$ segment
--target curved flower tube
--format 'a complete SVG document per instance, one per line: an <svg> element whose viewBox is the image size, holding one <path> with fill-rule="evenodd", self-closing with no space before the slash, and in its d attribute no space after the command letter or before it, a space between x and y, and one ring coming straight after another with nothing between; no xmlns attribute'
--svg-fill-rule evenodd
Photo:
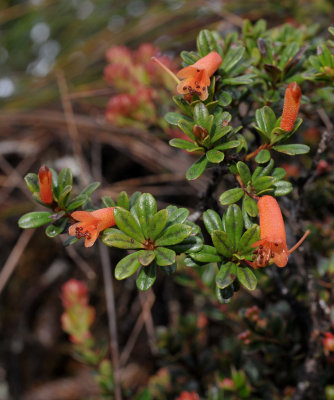
<svg viewBox="0 0 334 400"><path fill-rule="evenodd" d="M114 212L114 207L107 208L103 208L92 212L82 211L76 211L71 214L72 218L80 222L71 225L69 229L69 234L79 239L83 237L85 238L85 247L90 247L94 244L97 239L100 232L110 227L115 225Z"/></svg>
<svg viewBox="0 0 334 400"><path fill-rule="evenodd" d="M292 130L296 119L298 114L302 94L301 90L299 86L296 82L291 82L288 86L285 92L284 102L283 109L282 118L280 124L280 128L288 132Z"/></svg>
<svg viewBox="0 0 334 400"><path fill-rule="evenodd" d="M52 181L52 174L48 167L44 165L39 169L38 177L39 181L40 196L41 200L44 204L52 204L53 202Z"/></svg>
<svg viewBox="0 0 334 400"><path fill-rule="evenodd" d="M275 198L271 196L265 196L261 197L257 204L258 205L260 222L260 240L252 244L253 248L257 247L253 254L253 261L247 263L254 268L265 267L271 260L279 267L285 267L288 261L288 255L298 248L309 234L310 232L308 229L299 242L289 250L287 248L285 226L280 208Z"/></svg>

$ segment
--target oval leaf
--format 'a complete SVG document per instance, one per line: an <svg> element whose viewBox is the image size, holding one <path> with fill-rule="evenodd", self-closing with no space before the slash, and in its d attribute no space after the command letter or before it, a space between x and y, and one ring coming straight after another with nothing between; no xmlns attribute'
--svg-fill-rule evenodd
<svg viewBox="0 0 334 400"><path fill-rule="evenodd" d="M123 232L117 229L113 228L110 228L103 231L102 240L102 242L108 246L125 249L135 249L144 248L143 244L137 241Z"/></svg>
<svg viewBox="0 0 334 400"><path fill-rule="evenodd" d="M124 209L119 207L115 207L114 212L115 221L119 229L129 236L140 242L144 242L145 238L141 230L141 228L139 224L133 215L128 211Z"/></svg>
<svg viewBox="0 0 334 400"><path fill-rule="evenodd" d="M154 251L157 265L162 266L167 266L175 263L175 259L176 255L174 251L170 249L162 247L157 247Z"/></svg>
<svg viewBox="0 0 334 400"><path fill-rule="evenodd" d="M249 253L252 249L251 245L260 239L260 229L258 225L254 225L246 231L242 236L239 242L238 249L241 253L245 254Z"/></svg>
<svg viewBox="0 0 334 400"><path fill-rule="evenodd" d="M256 289L257 284L257 280L255 275L251 270L251 269L247 267L243 267L239 266L237 269L237 277L240 283L249 290L252 291Z"/></svg>
<svg viewBox="0 0 334 400"><path fill-rule="evenodd" d="M49 225L46 229L45 232L47 236L51 238L55 237L63 232L66 227L68 220L68 218L61 218L53 224Z"/></svg>
<svg viewBox="0 0 334 400"><path fill-rule="evenodd" d="M147 227L147 232L148 236L151 240L155 240L161 233L165 227L167 222L168 215L168 211L167 209L163 209L156 213L150 220Z"/></svg>
<svg viewBox="0 0 334 400"><path fill-rule="evenodd" d="M247 186L249 181L251 181L251 174L249 168L244 162L240 161L239 161L236 166L239 174L244 184L245 185Z"/></svg>
<svg viewBox="0 0 334 400"><path fill-rule="evenodd" d="M237 247L242 234L243 228L243 220L241 211L238 205L232 205L230 206L229 206L226 212L225 225L225 231L229 237L232 241L234 249L238 248Z"/></svg>
<svg viewBox="0 0 334 400"><path fill-rule="evenodd" d="M144 266L148 266L155 258L155 252L151 250L142 250L138 252L137 253L139 262Z"/></svg>
<svg viewBox="0 0 334 400"><path fill-rule="evenodd" d="M287 145L278 145L273 147L273 149L279 152L289 155L305 154L309 152L310 151L310 147L306 145L302 144L291 144Z"/></svg>
<svg viewBox="0 0 334 400"><path fill-rule="evenodd" d="M32 228L36 228L51 222L52 221L50 217L53 216L51 212L42 211L38 211L36 212L31 212L24 215L19 219L18 223L19 227L25 229Z"/></svg>
<svg viewBox="0 0 334 400"><path fill-rule="evenodd" d="M164 230L162 234L155 242L156 246L166 246L173 245L177 244L181 242L192 233L192 229L191 227L184 224L174 224L169 227L165 230Z"/></svg>
<svg viewBox="0 0 334 400"><path fill-rule="evenodd" d="M221 265L220 269L217 275L216 276L216 285L221 289L223 289L230 285L235 280L236 276L236 266L235 264L231 262L227 262L227 263Z"/></svg>
<svg viewBox="0 0 334 400"><path fill-rule="evenodd" d="M233 252L233 245L232 241L229 237L226 232L222 231L213 231L211 236L212 238L213 243L218 252L219 253L228 258L232 256Z"/></svg>
<svg viewBox="0 0 334 400"><path fill-rule="evenodd" d="M204 245L200 252L192 253L189 254L192 259L198 262L204 263L219 262L221 261L221 257L218 254L216 248L212 246Z"/></svg>
<svg viewBox="0 0 334 400"><path fill-rule="evenodd" d="M256 155L255 160L257 163L262 164L268 162L270 159L270 151L266 149L263 149Z"/></svg>
<svg viewBox="0 0 334 400"><path fill-rule="evenodd" d="M258 208L256 203L255 200L248 196L245 196L244 198L243 205L248 215L252 217L256 217L258 213Z"/></svg>
<svg viewBox="0 0 334 400"><path fill-rule="evenodd" d="M125 257L118 262L115 269L115 278L119 280L125 279L126 278L134 274L140 266L141 265L138 259L138 252L135 252Z"/></svg>
<svg viewBox="0 0 334 400"><path fill-rule="evenodd" d="M193 180L198 178L204 171L208 163L208 161L205 155L204 155L199 159L187 170L186 177L189 180Z"/></svg>
<svg viewBox="0 0 334 400"><path fill-rule="evenodd" d="M145 291L151 288L154 283L156 279L156 265L153 261L153 263L146 267L142 267L140 272L136 280L136 284L137 288L141 291Z"/></svg>
<svg viewBox="0 0 334 400"><path fill-rule="evenodd" d="M157 212L157 206L156 201L152 195L148 193L142 193L144 194L140 195L136 203L136 213L139 219L140 225L141 225L141 229L144 234L145 238L148 238L148 226L152 218Z"/></svg>
<svg viewBox="0 0 334 400"><path fill-rule="evenodd" d="M206 152L206 156L209 162L218 164L224 160L224 153L215 149L212 149Z"/></svg>
<svg viewBox="0 0 334 400"><path fill-rule="evenodd" d="M234 203L238 201L242 198L244 194L244 190L241 188L235 188L225 191L219 198L219 200L222 205L229 205Z"/></svg>
<svg viewBox="0 0 334 400"><path fill-rule="evenodd" d="M203 218L204 224L210 236L213 231L218 230L222 231L223 230L223 226L222 221L218 213L213 210L209 209L203 213Z"/></svg>

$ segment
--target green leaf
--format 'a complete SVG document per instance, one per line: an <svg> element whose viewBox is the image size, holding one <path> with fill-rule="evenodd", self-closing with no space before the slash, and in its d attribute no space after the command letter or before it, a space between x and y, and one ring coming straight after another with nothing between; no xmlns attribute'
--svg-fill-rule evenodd
<svg viewBox="0 0 334 400"><path fill-rule="evenodd" d="M147 227L147 234L150 239L154 241L161 233L165 227L167 222L168 214L168 210L164 209L156 213L150 220Z"/></svg>
<svg viewBox="0 0 334 400"><path fill-rule="evenodd" d="M104 204L105 207L115 207L116 205L115 201L109 196L103 196L101 199L103 204Z"/></svg>
<svg viewBox="0 0 334 400"><path fill-rule="evenodd" d="M45 232L47 236L51 238L55 237L63 232L66 227L68 220L68 218L64 217L55 222L54 224L50 224L46 229Z"/></svg>
<svg viewBox="0 0 334 400"><path fill-rule="evenodd" d="M197 139L193 132L194 122L185 120L180 120L180 122L178 124L179 128L191 139L192 139L195 143Z"/></svg>
<svg viewBox="0 0 334 400"><path fill-rule="evenodd" d="M220 68L223 69L226 74L227 74L239 63L243 56L245 51L245 48L240 46L241 47L231 48L229 49L223 58L223 61Z"/></svg>
<svg viewBox="0 0 334 400"><path fill-rule="evenodd" d="M264 166L258 175L258 177L266 176L269 175L272 170L274 166L274 160L272 159L270 159L269 163L265 166Z"/></svg>
<svg viewBox="0 0 334 400"><path fill-rule="evenodd" d="M255 74L245 74L240 76L227 78L222 80L222 84L225 85L246 85L251 84L253 83L253 79L255 76Z"/></svg>
<svg viewBox="0 0 334 400"><path fill-rule="evenodd" d="M206 228L210 236L212 232L216 230L222 231L223 230L223 226L222 221L218 213L213 210L209 209L203 213L203 221Z"/></svg>
<svg viewBox="0 0 334 400"><path fill-rule="evenodd" d="M244 194L244 190L241 188L236 188L225 191L223 194L220 195L219 200L222 205L229 205L234 203L238 201L242 198Z"/></svg>
<svg viewBox="0 0 334 400"><path fill-rule="evenodd" d="M219 151L214 148L206 152L206 156L209 162L218 164L224 160L224 153L220 151Z"/></svg>
<svg viewBox="0 0 334 400"><path fill-rule="evenodd" d="M184 139L174 138L169 141L170 146L186 150L189 152L199 151L203 151L203 147L198 146L197 144Z"/></svg>
<svg viewBox="0 0 334 400"><path fill-rule="evenodd" d="M192 253L200 251L203 247L203 242L201 238L197 236L190 236L186 238L182 241L182 242L176 245L170 246L171 249L180 254L181 253Z"/></svg>
<svg viewBox="0 0 334 400"><path fill-rule="evenodd" d="M202 58L212 51L217 51L217 44L214 38L212 33L208 30L205 29L200 31L197 37L197 48L199 53Z"/></svg>
<svg viewBox="0 0 334 400"><path fill-rule="evenodd" d="M240 161L239 161L236 166L239 174L244 184L245 185L247 186L249 181L251 181L251 174L249 168L244 162Z"/></svg>
<svg viewBox="0 0 334 400"><path fill-rule="evenodd" d="M188 180L192 180L196 179L204 172L205 168L208 163L208 161L205 155L204 155L194 163L188 170L186 174L187 181Z"/></svg>
<svg viewBox="0 0 334 400"><path fill-rule="evenodd" d="M148 226L152 218L157 212L157 206L156 201L152 195L148 193L142 193L144 194L140 195L137 201L135 206L136 208L136 213L139 219L141 229L146 239L147 237L148 239Z"/></svg>
<svg viewBox="0 0 334 400"><path fill-rule="evenodd" d="M32 228L36 228L46 224L52 222L52 219L50 218L53 214L50 212L42 211L39 211L35 212L31 212L24 215L19 219L18 223L19 227L25 229Z"/></svg>
<svg viewBox="0 0 334 400"><path fill-rule="evenodd" d="M263 149L256 155L255 160L257 163L262 164L263 164L269 161L270 159L270 151L266 149Z"/></svg>
<svg viewBox="0 0 334 400"><path fill-rule="evenodd" d="M185 113L190 116L192 116L192 110L190 104L185 100L183 95L176 95L178 96L173 96L173 100L181 110Z"/></svg>
<svg viewBox="0 0 334 400"><path fill-rule="evenodd" d="M38 193L39 191L39 182L38 175L34 173L28 173L24 178L26 184L31 193Z"/></svg>
<svg viewBox="0 0 334 400"><path fill-rule="evenodd" d="M156 265L153 261L149 266L145 267L142 267L140 272L136 280L136 284L137 288L141 291L145 291L151 288L154 283L156 279Z"/></svg>
<svg viewBox="0 0 334 400"><path fill-rule="evenodd" d="M225 91L221 91L218 95L217 97L220 105L224 107L228 106L232 101L233 100L231 94L229 92Z"/></svg>
<svg viewBox="0 0 334 400"><path fill-rule="evenodd" d="M266 106L263 107L263 108L256 110L255 115L256 120L257 124L261 131L269 136L271 132L274 128L276 123L276 117L273 111L270 107Z"/></svg>
<svg viewBox="0 0 334 400"><path fill-rule="evenodd" d="M290 194L288 193L292 192L293 188L292 184L288 181L282 181L282 180L274 183L274 195L276 196L280 196Z"/></svg>
<svg viewBox="0 0 334 400"><path fill-rule="evenodd" d="M157 247L154 251L157 265L162 266L167 266L175 263L175 259L176 255L174 251L170 249L162 247Z"/></svg>
<svg viewBox="0 0 334 400"><path fill-rule="evenodd" d="M210 115L209 112L206 107L202 102L200 102L195 105L194 110L194 120L196 125L198 125L203 128L207 129L208 132L210 132L212 126L213 120L213 115Z"/></svg>
<svg viewBox="0 0 334 400"><path fill-rule="evenodd" d="M123 209L129 210L129 199L127 193L125 191L121 191L118 196L117 201L117 206L120 207L125 208Z"/></svg>
<svg viewBox="0 0 334 400"><path fill-rule="evenodd" d="M172 125L176 125L177 126L180 120L184 119L185 117L184 115L174 112L167 112L169 113L165 114L164 118L168 123Z"/></svg>
<svg viewBox="0 0 334 400"><path fill-rule="evenodd" d="M211 138L211 142L212 144L216 142L227 134L232 130L232 127L230 126L216 126L214 132L214 133Z"/></svg>
<svg viewBox="0 0 334 400"><path fill-rule="evenodd" d="M177 263L172 264L167 266L160 266L160 270L166 274L169 275L171 275L175 273L177 269Z"/></svg>
<svg viewBox="0 0 334 400"><path fill-rule="evenodd" d="M243 267L239 266L237 269L237 277L240 283L249 290L252 291L256 289L257 284L257 280L255 275L251 270L251 269L247 267Z"/></svg>
<svg viewBox="0 0 334 400"><path fill-rule="evenodd" d="M273 171L272 175L275 179L275 181L278 181L282 179L286 176L286 172L284 168L275 168Z"/></svg>
<svg viewBox="0 0 334 400"><path fill-rule="evenodd" d="M227 263L221 265L220 269L217 275L216 276L216 285L221 289L223 289L227 287L232 284L236 277L236 273L237 273L235 264L231 262L227 262Z"/></svg>
<svg viewBox="0 0 334 400"><path fill-rule="evenodd" d="M242 205L242 212L244 223L245 228L247 229L253 226L254 224L254 223L251 219L246 211L244 203L245 203L245 198L248 196L244 196L243 198Z"/></svg>
<svg viewBox="0 0 334 400"><path fill-rule="evenodd" d="M88 185L88 186L84 188L80 194L81 195L91 196L91 194L102 184L99 182L94 182Z"/></svg>
<svg viewBox="0 0 334 400"><path fill-rule="evenodd" d="M142 232L139 224L133 215L128 211L124 209L119 207L115 207L114 212L115 221L119 229L129 236L140 242L144 242L145 238Z"/></svg>
<svg viewBox="0 0 334 400"><path fill-rule="evenodd" d="M247 253L252 249L251 245L260 239L260 229L258 225L253 225L252 227L246 230L242 236L239 242L238 249L242 254Z"/></svg>
<svg viewBox="0 0 334 400"><path fill-rule="evenodd" d="M243 205L248 215L252 217L256 217L258 213L258 208L256 202L251 197L247 196L244 197Z"/></svg>
<svg viewBox="0 0 334 400"><path fill-rule="evenodd" d="M156 246L166 246L173 245L177 244L181 242L192 233L192 229L191 227L184 224L174 224L165 229L160 237L157 238L155 242Z"/></svg>
<svg viewBox="0 0 334 400"><path fill-rule="evenodd" d="M234 290L233 285L232 283L231 285L223 289L220 289L217 285L216 288L216 296L218 300L221 304L226 304L230 302L234 294Z"/></svg>
<svg viewBox="0 0 334 400"><path fill-rule="evenodd" d="M64 208L66 205L68 198L69 195L72 190L72 186L70 185L65 185L67 186L63 187L61 191L59 191L59 195L58 204L60 208Z"/></svg>
<svg viewBox="0 0 334 400"><path fill-rule="evenodd" d="M257 193L258 193L269 188L273 185L274 181L274 178L270 176L261 176L263 177L259 177L254 181L253 182L253 186L256 192Z"/></svg>
<svg viewBox="0 0 334 400"><path fill-rule="evenodd" d="M185 208L180 208L174 207L176 208L171 208L171 206L168 206L167 209L169 214L167 220L167 225L169 226L176 223L180 224L184 223L187 219L189 215L189 210Z"/></svg>
<svg viewBox="0 0 334 400"><path fill-rule="evenodd" d="M148 266L155 258L155 252L152 250L141 250L137 252L138 258L139 261L141 265L146 266Z"/></svg>
<svg viewBox="0 0 334 400"><path fill-rule="evenodd" d="M141 265L138 259L138 252L135 252L125 257L118 262L115 269L115 278L119 280L125 279L126 278L134 274L140 266Z"/></svg>
<svg viewBox="0 0 334 400"><path fill-rule="evenodd" d="M58 176L58 195L60 196L66 186L72 186L73 182L73 179L71 170L69 168L65 168L63 169L62 169Z"/></svg>
<svg viewBox="0 0 334 400"><path fill-rule="evenodd" d="M229 237L232 241L234 249L238 248L237 247L242 234L243 228L243 221L242 214L240 209L238 205L232 204L234 205L229 206L226 212L225 223L225 231Z"/></svg>
<svg viewBox="0 0 334 400"><path fill-rule="evenodd" d="M191 258L197 262L205 263L220 262L221 258L218 254L216 248L212 246L204 245L202 249L198 252L189 254Z"/></svg>
<svg viewBox="0 0 334 400"><path fill-rule="evenodd" d="M103 231L102 240L102 242L108 246L120 248L125 249L137 249L142 248L145 246L143 244L138 241L137 241L120 230L114 228L110 228Z"/></svg>
<svg viewBox="0 0 334 400"><path fill-rule="evenodd" d="M279 152L290 155L302 154L306 154L307 153L310 151L310 147L306 145L302 144L290 144L288 145L277 145L273 147L273 149Z"/></svg>
<svg viewBox="0 0 334 400"><path fill-rule="evenodd" d="M83 194L85 195L80 195L76 197L71 201L70 201L66 207L66 211L71 212L84 205L88 199L87 200L87 195Z"/></svg>
<svg viewBox="0 0 334 400"><path fill-rule="evenodd" d="M240 143L238 140L233 140L222 144L220 144L216 146L215 147L216 150L226 150L238 147Z"/></svg>
<svg viewBox="0 0 334 400"><path fill-rule="evenodd" d="M181 57L187 65L191 65L195 63L201 57L196 53L194 52L182 51L180 54Z"/></svg>
<svg viewBox="0 0 334 400"><path fill-rule="evenodd" d="M219 253L228 258L232 256L233 252L233 243L229 236L228 236L226 232L222 231L213 231L211 235L213 243L218 252Z"/></svg>

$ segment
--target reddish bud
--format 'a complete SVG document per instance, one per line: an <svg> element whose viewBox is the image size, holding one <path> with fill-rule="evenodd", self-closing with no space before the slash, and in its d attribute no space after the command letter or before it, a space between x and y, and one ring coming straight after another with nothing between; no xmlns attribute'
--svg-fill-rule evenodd
<svg viewBox="0 0 334 400"><path fill-rule="evenodd" d="M39 170L38 176L39 182L40 195L41 201L45 204L51 204L53 203L52 182L52 174L48 167L44 165Z"/></svg>
<svg viewBox="0 0 334 400"><path fill-rule="evenodd" d="M235 390L235 385L232 379L228 378L224 378L219 384L219 387L225 390L227 390L231 391Z"/></svg>
<svg viewBox="0 0 334 400"><path fill-rule="evenodd" d="M64 308L69 308L77 304L86 305L88 304L88 290L87 285L83 282L75 279L71 279L65 283L62 287L62 293L61 297Z"/></svg>
<svg viewBox="0 0 334 400"><path fill-rule="evenodd" d="M182 391L184 392L181 392L180 396L175 399L176 400L200 400L199 396L196 392L192 391L193 392Z"/></svg>
<svg viewBox="0 0 334 400"><path fill-rule="evenodd" d="M325 334L325 338L323 339L323 343L324 349L326 353L333 352L334 350L334 335L330 332L326 332Z"/></svg>
<svg viewBox="0 0 334 400"><path fill-rule="evenodd" d="M298 114L302 94L301 90L299 86L296 82L291 82L288 86L285 92L284 102L283 109L282 118L280 124L280 128L288 132L292 130L296 119Z"/></svg>

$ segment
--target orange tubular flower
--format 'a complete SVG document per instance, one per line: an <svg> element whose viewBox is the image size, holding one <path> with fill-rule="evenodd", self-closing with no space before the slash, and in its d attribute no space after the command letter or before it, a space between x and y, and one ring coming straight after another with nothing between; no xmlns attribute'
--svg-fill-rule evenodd
<svg viewBox="0 0 334 400"><path fill-rule="evenodd" d="M267 195L260 198L257 205L259 210L261 239L251 245L259 248L254 251L253 261L247 263L254 268L265 267L271 259L278 267L285 267L288 261L288 255L298 248L309 234L310 230L307 230L305 234L295 246L289 250L287 249L285 228L281 210L275 198Z"/></svg>
<svg viewBox="0 0 334 400"><path fill-rule="evenodd" d="M282 118L280 124L280 128L288 132L292 130L299 111L301 96L303 95L299 86L296 82L291 82L288 86L285 92L284 102L283 109Z"/></svg>
<svg viewBox="0 0 334 400"><path fill-rule="evenodd" d="M85 238L85 247L91 247L95 242L100 232L110 227L115 225L114 212L114 207L110 207L108 208L103 208L92 212L82 211L76 211L71 214L72 218L80 222L73 224L69 229L69 234L78 238L79 239L83 237Z"/></svg>
<svg viewBox="0 0 334 400"><path fill-rule="evenodd" d="M39 170L38 176L39 182L40 195L41 201L45 204L51 204L53 203L52 182L52 174L50 170L49 170L47 166L43 165Z"/></svg>
<svg viewBox="0 0 334 400"><path fill-rule="evenodd" d="M218 68L222 62L222 58L217 52L213 51L193 64L182 69L177 73L177 77L183 80L179 83L177 87L177 93L182 94L198 95L201 100L206 100L208 96L208 92L207 88L210 84L210 78Z"/></svg>

